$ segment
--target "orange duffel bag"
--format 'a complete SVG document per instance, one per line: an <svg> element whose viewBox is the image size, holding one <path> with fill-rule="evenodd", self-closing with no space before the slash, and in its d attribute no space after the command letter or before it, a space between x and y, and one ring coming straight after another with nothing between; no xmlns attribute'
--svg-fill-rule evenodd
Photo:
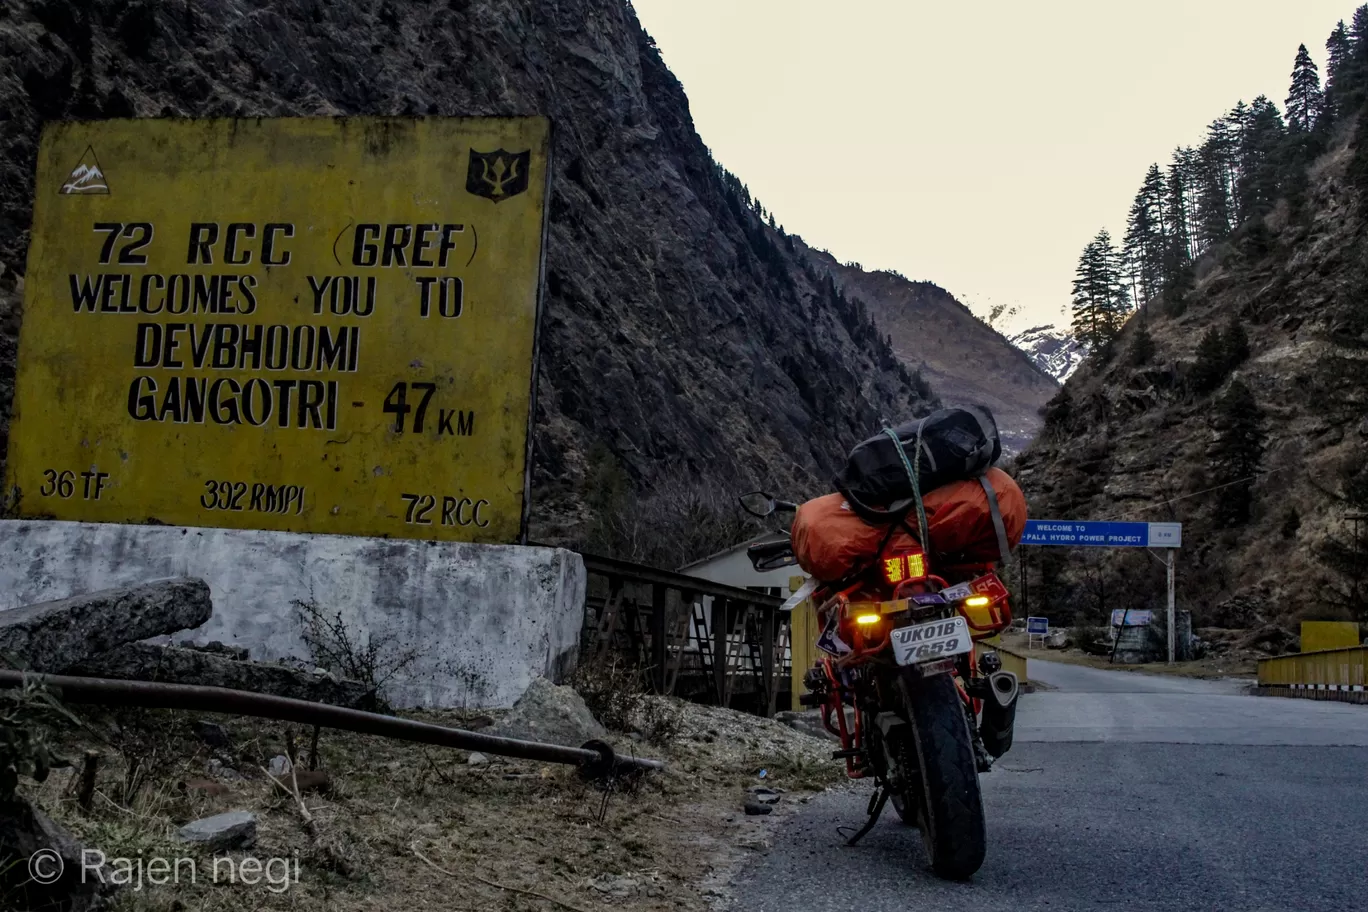
<svg viewBox="0 0 1368 912"><path fill-rule="evenodd" d="M802 569L821 581L839 580L857 567L872 562L889 532L888 526L866 523L850 507L838 492L803 503L796 513L791 532L795 555ZM931 545L932 573L937 565L989 563L1002 559L986 491L978 479L947 483L926 494L923 499ZM1027 511L1024 496L1015 481L999 468L992 468L985 474L996 495L1009 546L1015 549L1023 534ZM917 550L915 510L908 513L904 526L897 528L888 540L887 551Z"/></svg>

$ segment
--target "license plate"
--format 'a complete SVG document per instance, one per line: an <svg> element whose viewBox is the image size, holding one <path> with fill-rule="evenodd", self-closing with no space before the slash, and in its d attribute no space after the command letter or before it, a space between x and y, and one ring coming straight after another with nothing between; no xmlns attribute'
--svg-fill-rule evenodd
<svg viewBox="0 0 1368 912"><path fill-rule="evenodd" d="M965 619L959 615L946 619L895 629L892 633L892 644L896 661L901 666L969 652L972 648L972 642Z"/></svg>

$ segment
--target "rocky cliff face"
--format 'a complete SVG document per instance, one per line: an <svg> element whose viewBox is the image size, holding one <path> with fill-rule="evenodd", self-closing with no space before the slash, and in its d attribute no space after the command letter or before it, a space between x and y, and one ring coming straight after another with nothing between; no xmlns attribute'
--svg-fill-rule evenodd
<svg viewBox="0 0 1368 912"><path fill-rule="evenodd" d="M1058 384L999 333L976 317L947 291L929 282L912 282L892 272L869 272L837 261L825 252L808 249L808 254L822 272L831 274L843 292L866 307L881 331L887 335L897 356L911 368L920 371L946 405L981 403L991 408L999 424L1005 447L1012 452L1021 450L1036 434L1041 424L1040 409L1058 391Z"/></svg>
<svg viewBox="0 0 1368 912"><path fill-rule="evenodd" d="M411 116L548 113L557 126L546 279L546 314L535 429L533 535L547 541L584 539L594 510L616 509L602 494L683 481L689 505L757 483L798 494L821 491L849 446L876 430L879 417L902 418L929 405L929 392L892 359L881 336L851 302L827 289L788 239L761 224L742 185L717 167L694 130L684 93L626 3L615 0L446 0L349 0L8 0L0 9L0 291L0 404L8 415L37 138L42 122L62 118L375 114Z"/></svg>
<svg viewBox="0 0 1368 912"><path fill-rule="evenodd" d="M1028 355L1036 367L1060 383L1065 382L1082 363L1087 355L1087 350L1076 339L1050 324L1030 328L1008 336L1008 341Z"/></svg>
<svg viewBox="0 0 1368 912"><path fill-rule="evenodd" d="M1310 170L1310 186L1294 207L1283 200L1269 217L1245 224L1232 240L1197 262L1195 290L1156 305L1130 320L1117 343L1089 358L1049 405L1043 435L1016 462L1033 518L1177 521L1184 523L1184 545L1178 556L1178 600L1199 625L1249 626L1304 617L1343 617L1362 610L1362 579L1356 602L1349 514L1368 491L1368 231L1365 204L1368 152L1342 135L1334 149ZM1097 621L1105 608L1162 607L1163 573L1143 551L1082 553L1042 548L1030 550L1032 613L1053 613L1054 622ZM1226 336L1234 324L1248 337L1248 356L1212 373L1210 354L1221 350L1201 340L1215 329ZM1252 417L1243 447L1263 450L1249 470L1231 471L1232 427ZM1250 390L1253 408L1241 404L1239 384ZM1247 498L1248 519L1238 517L1239 498ZM1147 354L1142 327L1154 343Z"/></svg>

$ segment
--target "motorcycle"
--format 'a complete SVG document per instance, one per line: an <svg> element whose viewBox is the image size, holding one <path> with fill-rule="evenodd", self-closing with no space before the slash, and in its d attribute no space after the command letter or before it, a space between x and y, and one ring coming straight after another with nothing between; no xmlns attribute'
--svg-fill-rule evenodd
<svg viewBox="0 0 1368 912"><path fill-rule="evenodd" d="M903 823L919 828L934 872L945 879L966 879L979 869L986 854L986 835L979 776L1011 747L1019 684L1015 675L1002 669L998 653L977 643L1006 629L1012 618L1006 588L990 563L932 568L929 554L919 548L889 549L886 543L872 561L838 581L809 581L784 605L787 610L809 598L815 606L820 634L815 645L824 655L804 674L801 705L820 708L824 727L842 742L832 759L843 759L850 779L872 779L875 785L864 825L847 840L853 846L872 829L889 801ZM751 545L748 555L756 570L771 570L797 563L792 544L788 539ZM755 491L741 497L742 507L762 519L798 506Z"/></svg>

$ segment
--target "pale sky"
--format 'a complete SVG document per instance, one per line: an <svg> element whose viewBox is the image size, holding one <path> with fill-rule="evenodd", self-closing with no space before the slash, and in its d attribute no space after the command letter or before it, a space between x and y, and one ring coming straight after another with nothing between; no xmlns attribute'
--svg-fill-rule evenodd
<svg viewBox="0 0 1368 912"><path fill-rule="evenodd" d="M1306 43L1324 78L1325 40L1339 19L1352 18L1354 0L1045 0L1036 3L892 0L633 0L637 13L688 94L697 130L720 162L737 175L788 230L846 260L938 283L982 314L993 304L1020 305L1023 315L1011 329L1060 320L1081 249L1102 226L1120 239L1130 203L1150 163L1168 164L1174 146L1199 143L1209 122L1243 100L1266 94L1283 109L1298 43Z"/></svg>

